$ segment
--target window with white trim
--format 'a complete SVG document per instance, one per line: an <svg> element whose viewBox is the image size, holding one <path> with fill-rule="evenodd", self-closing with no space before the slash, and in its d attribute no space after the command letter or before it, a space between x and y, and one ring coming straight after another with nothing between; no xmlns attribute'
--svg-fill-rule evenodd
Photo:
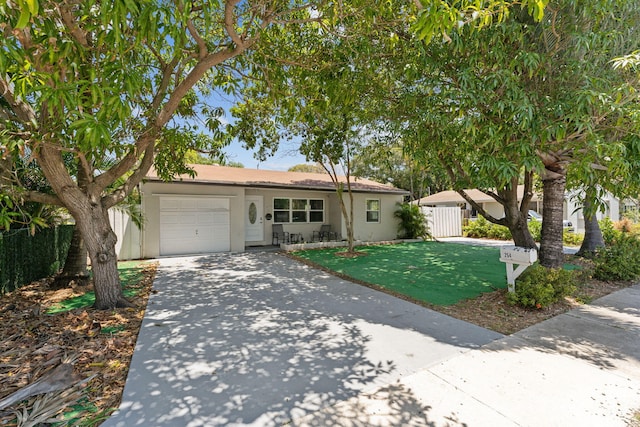
<svg viewBox="0 0 640 427"><path fill-rule="evenodd" d="M273 211L274 223L324 223L324 200L320 199L279 198L273 198Z"/></svg>
<svg viewBox="0 0 640 427"><path fill-rule="evenodd" d="M380 199L366 199L366 223L380 223Z"/></svg>

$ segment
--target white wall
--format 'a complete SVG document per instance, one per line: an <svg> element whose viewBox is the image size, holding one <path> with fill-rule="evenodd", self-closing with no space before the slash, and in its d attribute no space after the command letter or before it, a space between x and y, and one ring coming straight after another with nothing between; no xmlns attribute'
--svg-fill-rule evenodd
<svg viewBox="0 0 640 427"><path fill-rule="evenodd" d="M266 220L267 213L273 215L273 199L280 197L321 199L325 202L324 223L332 225L332 229L341 234L341 238L346 238L346 228L342 217L336 191L319 191L292 189L256 188L247 188L236 186L225 186L185 183L166 183L153 181L142 184L142 209L145 220L145 227L141 234L138 252L141 257L154 258L159 256L160 248L160 197L169 195L221 197L228 197L230 201L230 233L231 251L236 252L245 251L245 196L256 195L263 196L264 219L264 241L251 242L252 245L271 245L273 219ZM402 201L402 195L386 194L354 193L355 238L364 241L382 241L396 238L398 220L392 215L397 208L396 204ZM301 233L306 241L310 240L314 230L320 230L320 223L283 223L285 231L292 233ZM366 223L366 199L379 199L381 203L380 221L376 223ZM349 198L345 193L345 199Z"/></svg>
<svg viewBox="0 0 640 427"><path fill-rule="evenodd" d="M146 258L155 258L159 256L160 252L160 198L167 195L222 197L229 198L230 222L230 251L235 252L244 251L245 232L244 227L244 203L244 187L218 186L196 184L165 183L156 181L143 183L142 188L142 209L145 220L143 233L142 256Z"/></svg>
<svg viewBox="0 0 640 427"><path fill-rule="evenodd" d="M403 201L403 195L381 194L354 193L354 239L369 242L391 240L397 238L399 220L394 217L394 213L398 208L398 204ZM370 199L375 199L380 200L380 222L366 222L366 201ZM346 238L347 233L346 228L346 223L342 219L342 237ZM344 194L345 202L348 210L350 205L348 195Z"/></svg>

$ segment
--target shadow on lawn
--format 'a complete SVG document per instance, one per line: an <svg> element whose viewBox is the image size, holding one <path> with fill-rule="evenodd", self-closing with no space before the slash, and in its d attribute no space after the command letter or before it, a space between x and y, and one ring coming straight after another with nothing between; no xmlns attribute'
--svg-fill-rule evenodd
<svg viewBox="0 0 640 427"><path fill-rule="evenodd" d="M416 372L444 358L472 348L477 348L502 336L373 290L357 286L274 253L239 254L163 260L154 287L157 293L151 296L130 370L120 412L103 425L235 425L254 424L274 426L297 420L340 402L396 381L402 376ZM401 423L410 418L415 425L432 425L428 419L428 408L421 405L409 389L400 387L393 390L397 405L393 417ZM365 415L360 414L351 425L369 425ZM331 409L322 416L332 418Z"/></svg>
<svg viewBox="0 0 640 427"><path fill-rule="evenodd" d="M454 243L427 242L360 247L357 249L367 255L353 258L336 257L335 253L343 249L329 249L301 251L293 254L315 264L362 282L375 285L407 296L418 301L439 305L450 305L462 300L476 297L485 292L506 288L506 271L503 263L499 261L499 248L473 246Z"/></svg>

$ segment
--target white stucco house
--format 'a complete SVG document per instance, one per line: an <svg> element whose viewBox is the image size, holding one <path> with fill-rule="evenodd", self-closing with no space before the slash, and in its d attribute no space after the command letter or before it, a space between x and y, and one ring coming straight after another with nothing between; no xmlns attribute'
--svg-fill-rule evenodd
<svg viewBox="0 0 640 427"><path fill-rule="evenodd" d="M117 249L120 259L150 258L191 254L244 251L246 247L272 245L272 225L281 224L286 232L298 235L307 242L323 224L329 224L340 236L346 236L346 229L333 182L327 174L287 172L237 168L212 165L191 165L196 172L195 178L182 176L171 182L163 182L152 170L140 185L142 211L145 221L143 230L138 230L124 214L111 212L111 222L118 237ZM408 192L369 180L351 177L354 196L354 231L356 240L374 242L396 238L398 221L393 214Z"/></svg>
<svg viewBox="0 0 640 427"><path fill-rule="evenodd" d="M441 192L422 198L416 202L423 206L443 207L441 206L451 207L456 206L460 208L465 218L476 218L477 212L455 191L449 190ZM565 194L563 210L563 219L571 222L576 232L584 232L584 216L577 192L569 192ZM491 215L497 218L504 216L504 211L502 206L490 196L477 189L469 189L465 190L470 197L478 203ZM606 211L597 213L597 219L608 217L615 221L620 219L620 201L608 192L604 198ZM542 214L542 195L534 194L528 209ZM518 193L518 200L521 200L524 193L524 185L519 185L517 189Z"/></svg>

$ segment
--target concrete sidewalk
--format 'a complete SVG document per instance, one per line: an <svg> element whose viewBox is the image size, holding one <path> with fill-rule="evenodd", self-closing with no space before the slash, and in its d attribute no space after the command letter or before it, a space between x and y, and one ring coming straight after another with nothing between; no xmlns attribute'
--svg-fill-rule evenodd
<svg viewBox="0 0 640 427"><path fill-rule="evenodd" d="M292 261L279 253L253 253L162 260L137 344L119 411L102 425L107 426L278 426L284 424L302 426L552 426L623 426L640 404L640 287L629 288L508 337L343 280Z"/></svg>

